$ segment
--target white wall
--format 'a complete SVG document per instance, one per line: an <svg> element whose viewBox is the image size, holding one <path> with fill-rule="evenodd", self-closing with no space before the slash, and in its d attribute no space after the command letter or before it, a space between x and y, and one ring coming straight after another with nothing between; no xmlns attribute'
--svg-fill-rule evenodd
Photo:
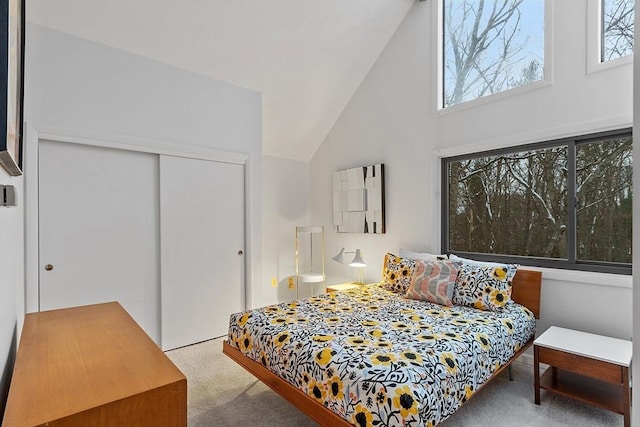
<svg viewBox="0 0 640 427"><path fill-rule="evenodd" d="M246 251L249 270L247 275L248 283L259 285L261 276L262 238L262 199L261 97L259 93L169 66L122 51L29 23L27 30L25 108L25 120L39 132L56 132L61 134L138 145L181 147L186 151L208 150L215 149L249 155L248 168L249 173L247 214L249 225ZM33 296L27 300L28 312L37 309ZM34 295L32 287L37 284L29 283L27 295ZM253 304L251 286L248 290L249 305Z"/></svg>
<svg viewBox="0 0 640 427"><path fill-rule="evenodd" d="M342 246L363 248L367 266L365 276L368 281L379 281L384 253L403 247L437 252L440 248L440 200L439 153L450 155L614 128L631 126L632 108L632 66L628 64L588 74L586 57L587 3L581 0L569 0L553 3L551 31L555 38L552 51L553 71L552 84L464 107L445 111L436 110L436 37L433 25L436 1L416 2L382 54L311 161L311 222L330 227L332 218L331 174L336 170L381 162L385 164L386 182L386 234L382 236L327 233L328 253L336 252ZM631 277L546 270L543 274L542 318L537 329L541 332L553 324L630 339L632 331ZM329 264L328 274L339 280L343 273L339 266Z"/></svg>
<svg viewBox="0 0 640 427"><path fill-rule="evenodd" d="M295 275L295 226L314 225L309 223L309 162L266 156L263 159L264 178L262 195L264 216L263 239L263 276L260 286L260 305L264 305L293 300L296 296L296 289L289 289L289 278ZM276 288L272 286L272 279L276 279Z"/></svg>
<svg viewBox="0 0 640 427"><path fill-rule="evenodd" d="M2 419L7 394L19 335L21 330L24 317L24 244L23 236L24 214L24 206L23 177L10 177L4 169L0 167L0 185L16 185L18 207L0 207L0 419Z"/></svg>

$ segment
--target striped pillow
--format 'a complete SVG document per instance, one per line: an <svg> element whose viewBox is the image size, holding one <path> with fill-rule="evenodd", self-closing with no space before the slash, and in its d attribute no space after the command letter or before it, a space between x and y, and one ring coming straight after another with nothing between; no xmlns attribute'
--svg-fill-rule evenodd
<svg viewBox="0 0 640 427"><path fill-rule="evenodd" d="M447 260L428 261L416 260L416 267L405 297L418 300L424 300L446 306L453 306L452 298L459 269L459 265L453 261Z"/></svg>

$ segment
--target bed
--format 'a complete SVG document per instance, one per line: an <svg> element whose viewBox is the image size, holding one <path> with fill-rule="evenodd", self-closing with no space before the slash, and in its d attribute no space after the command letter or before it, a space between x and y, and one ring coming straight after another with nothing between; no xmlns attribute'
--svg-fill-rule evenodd
<svg viewBox="0 0 640 427"><path fill-rule="evenodd" d="M508 366L533 342L540 304L540 272L518 269L512 281L511 298L501 311L487 311L465 306L446 306L424 301L409 299L378 284L340 292L333 292L297 301L269 306L231 315L227 340L223 344L223 352L320 424L327 426L369 425L384 426L434 426L450 416L485 384Z"/></svg>

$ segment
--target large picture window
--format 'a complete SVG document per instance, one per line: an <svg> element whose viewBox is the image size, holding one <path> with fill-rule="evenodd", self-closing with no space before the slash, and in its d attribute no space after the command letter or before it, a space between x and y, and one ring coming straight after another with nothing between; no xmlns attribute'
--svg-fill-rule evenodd
<svg viewBox="0 0 640 427"><path fill-rule="evenodd" d="M634 24L634 0L601 0L601 62L604 62L626 56L633 53Z"/></svg>
<svg viewBox="0 0 640 427"><path fill-rule="evenodd" d="M554 141L511 149L443 159L443 251L473 255L478 259L499 257L529 265L631 274L632 158L632 138L629 130L620 132L588 136L559 141Z"/></svg>
<svg viewBox="0 0 640 427"><path fill-rule="evenodd" d="M544 0L442 0L443 31L442 35L443 57L442 83L443 91L443 107L451 106L485 96L528 84L542 79L544 66Z"/></svg>

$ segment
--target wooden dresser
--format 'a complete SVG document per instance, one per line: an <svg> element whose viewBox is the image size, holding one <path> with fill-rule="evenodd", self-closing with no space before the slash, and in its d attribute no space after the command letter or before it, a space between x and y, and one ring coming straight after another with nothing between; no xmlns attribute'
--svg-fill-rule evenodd
<svg viewBox="0 0 640 427"><path fill-rule="evenodd" d="M117 302L27 314L17 355L2 427L44 426L187 426L187 379Z"/></svg>

